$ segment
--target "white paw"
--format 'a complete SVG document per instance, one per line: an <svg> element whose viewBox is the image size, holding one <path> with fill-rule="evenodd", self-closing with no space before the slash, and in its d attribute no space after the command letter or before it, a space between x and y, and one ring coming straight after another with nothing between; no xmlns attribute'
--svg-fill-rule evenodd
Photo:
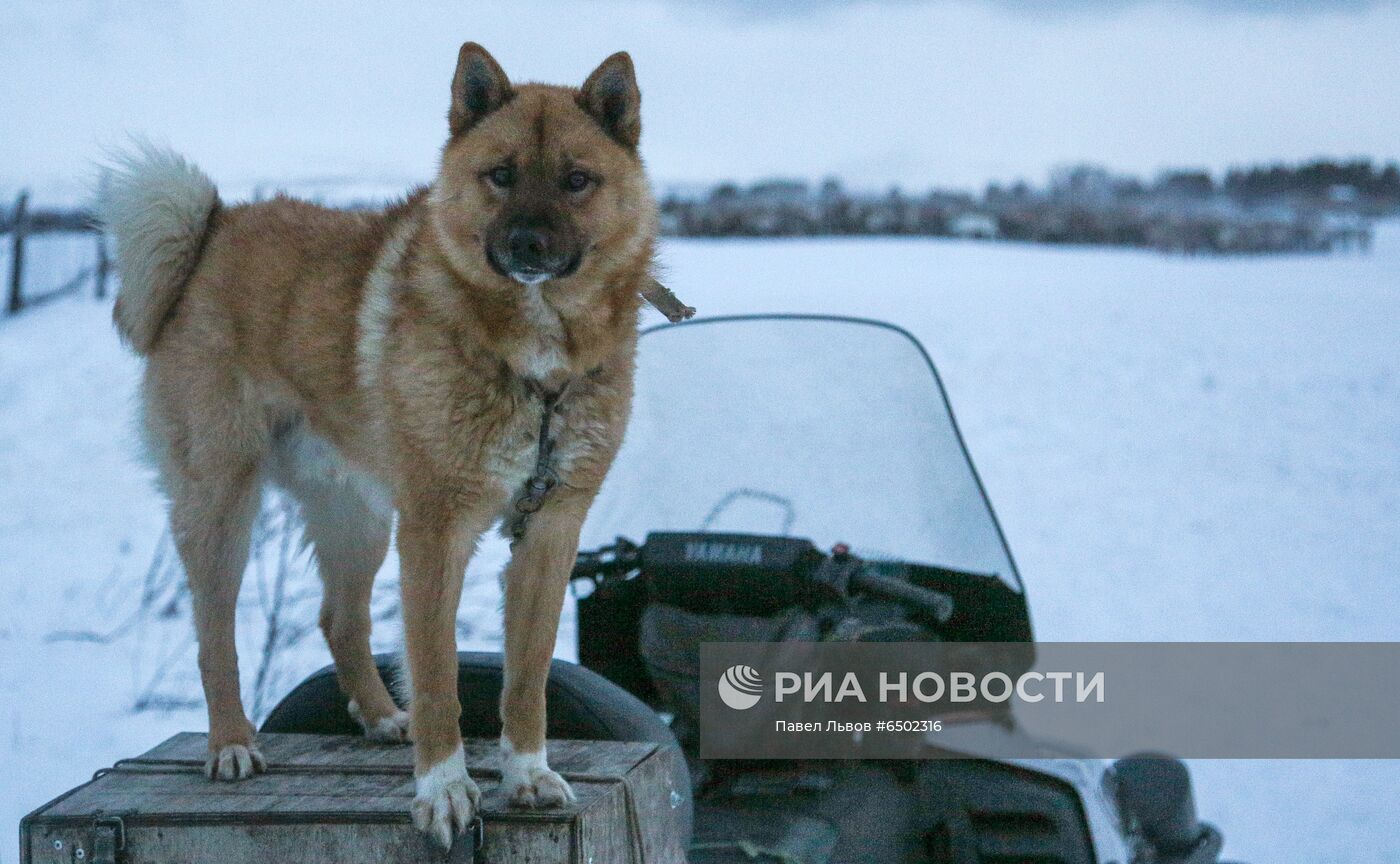
<svg viewBox="0 0 1400 864"><path fill-rule="evenodd" d="M267 769L267 762L255 745L236 744L223 747L215 753L211 752L205 764L205 775L211 779L226 781L234 781L248 778Z"/></svg>
<svg viewBox="0 0 1400 864"><path fill-rule="evenodd" d="M577 800L570 787L563 777L548 767L544 751L532 753L515 753L503 739L502 744L503 763L502 772L502 788L510 805L521 807L561 807Z"/></svg>
<svg viewBox="0 0 1400 864"><path fill-rule="evenodd" d="M372 741L386 743L402 743L409 740L409 732L410 716L407 712L399 710L372 723L367 722L357 702L351 698L347 706L348 713L362 728L367 739Z"/></svg>
<svg viewBox="0 0 1400 864"><path fill-rule="evenodd" d="M462 746L458 745L456 751L446 759L431 768L416 780L416 793L411 809L413 821L418 830L431 836L443 849L450 849L455 836L464 832L476 814L480 799L480 790L467 774Z"/></svg>

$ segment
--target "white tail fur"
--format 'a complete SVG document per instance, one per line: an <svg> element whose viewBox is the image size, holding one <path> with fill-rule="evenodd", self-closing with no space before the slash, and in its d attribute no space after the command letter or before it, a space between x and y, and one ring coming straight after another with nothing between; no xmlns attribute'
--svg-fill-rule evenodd
<svg viewBox="0 0 1400 864"><path fill-rule="evenodd" d="M98 205L98 218L116 239L118 272L122 280L113 315L120 334L139 355L151 352L162 327L197 264L211 215L219 203L216 187L207 175L173 151L142 142L117 157Z"/></svg>

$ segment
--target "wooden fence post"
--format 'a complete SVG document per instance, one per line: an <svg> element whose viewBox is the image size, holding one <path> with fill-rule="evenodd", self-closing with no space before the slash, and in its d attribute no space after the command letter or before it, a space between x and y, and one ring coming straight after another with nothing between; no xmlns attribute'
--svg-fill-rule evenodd
<svg viewBox="0 0 1400 864"><path fill-rule="evenodd" d="M97 253L97 260L95 268L95 298L100 299L105 299L107 292L107 283L109 278L110 264L106 232L99 226L96 233Z"/></svg>
<svg viewBox="0 0 1400 864"><path fill-rule="evenodd" d="M99 219L94 218L91 223L96 232L97 254L94 274L95 280L95 298L100 299L105 299L107 292L107 286L110 270L110 261L108 251L108 245L105 227ZM100 205L107 201L110 184L110 172L104 171L101 178L97 200Z"/></svg>
<svg viewBox="0 0 1400 864"><path fill-rule="evenodd" d="M12 257L8 300L6 309L9 314L16 314L21 310L23 303L22 295L25 240L29 225L27 209L29 193L26 189L20 193L16 202L13 217Z"/></svg>

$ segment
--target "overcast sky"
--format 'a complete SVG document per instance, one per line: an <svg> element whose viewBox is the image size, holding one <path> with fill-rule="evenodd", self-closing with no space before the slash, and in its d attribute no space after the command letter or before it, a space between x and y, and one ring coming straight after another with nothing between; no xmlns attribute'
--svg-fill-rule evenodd
<svg viewBox="0 0 1400 864"><path fill-rule="evenodd" d="M129 131L171 142L232 187L296 178L342 176L403 183L429 176L443 135L447 88L459 42L480 40L516 79L577 83L611 50L632 51L644 94L644 152L658 183L838 174L861 186L980 186L988 180L1043 179L1050 166L1082 159L1148 175L1167 165L1221 168L1235 163L1326 155L1400 157L1400 3L1357 0L1141 0L1005 0L842 2L838 0L653 0L369 3L262 0L214 4L168 0L4 0L0 5L0 193L25 182L46 189L75 188L94 158Z"/></svg>

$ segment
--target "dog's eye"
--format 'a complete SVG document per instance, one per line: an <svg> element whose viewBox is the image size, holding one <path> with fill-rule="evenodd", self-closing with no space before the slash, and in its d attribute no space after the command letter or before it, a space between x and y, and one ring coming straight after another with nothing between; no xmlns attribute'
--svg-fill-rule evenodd
<svg viewBox="0 0 1400 864"><path fill-rule="evenodd" d="M513 185L515 178L515 171L509 166L502 165L490 170L486 176L488 180L493 186L503 189L508 188Z"/></svg>
<svg viewBox="0 0 1400 864"><path fill-rule="evenodd" d="M564 184L567 190L573 192L578 192L583 190L589 186L592 182L592 178L585 172L580 170L574 170L566 176Z"/></svg>

